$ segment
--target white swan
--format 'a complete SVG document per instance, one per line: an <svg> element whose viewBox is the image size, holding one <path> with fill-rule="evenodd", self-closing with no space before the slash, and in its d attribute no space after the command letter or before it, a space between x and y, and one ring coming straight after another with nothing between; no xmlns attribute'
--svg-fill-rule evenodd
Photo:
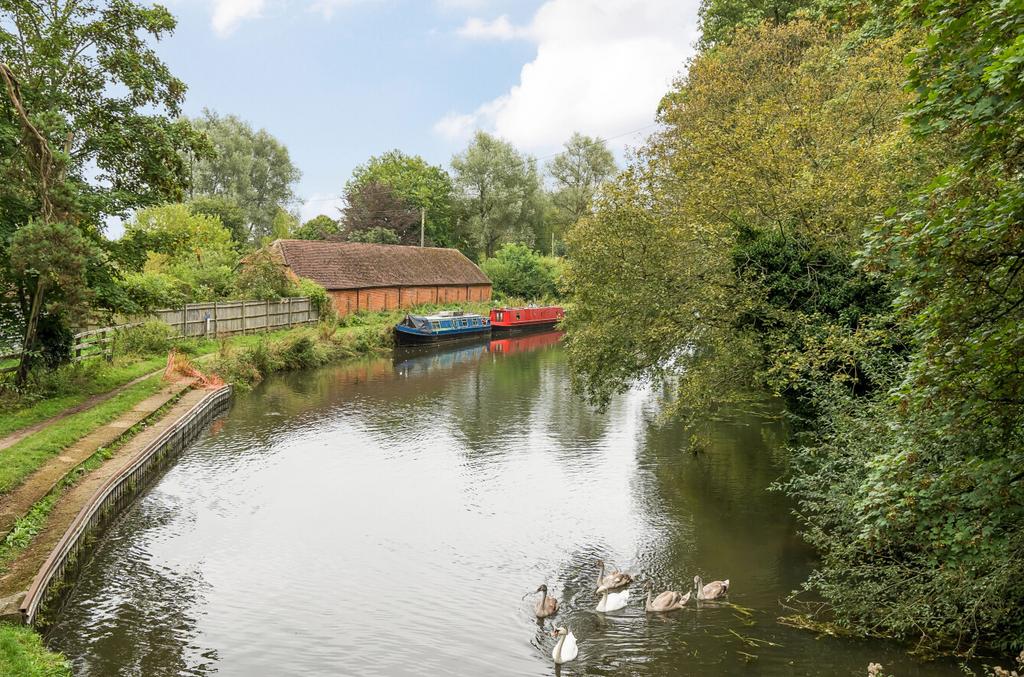
<svg viewBox="0 0 1024 677"><path fill-rule="evenodd" d="M713 581L705 585L700 576L694 576L694 585L696 593L696 599L699 601L706 601L718 599L727 595L730 582L728 578L722 581Z"/></svg>
<svg viewBox="0 0 1024 677"><path fill-rule="evenodd" d="M602 593L600 600L596 608L596 611L604 613L618 610L628 606L629 589L625 589L618 592L610 592L606 591Z"/></svg>
<svg viewBox="0 0 1024 677"><path fill-rule="evenodd" d="M578 654L578 648L577 641L573 633L565 627L556 627L552 633L552 635L559 638L551 654L555 664L561 664L575 659Z"/></svg>

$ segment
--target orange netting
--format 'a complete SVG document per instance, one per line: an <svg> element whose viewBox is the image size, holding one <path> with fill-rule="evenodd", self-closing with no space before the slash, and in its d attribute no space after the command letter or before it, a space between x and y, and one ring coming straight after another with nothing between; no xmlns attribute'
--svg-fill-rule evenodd
<svg viewBox="0 0 1024 677"><path fill-rule="evenodd" d="M172 349L168 354L167 364L164 374L164 378L170 380L177 375L194 378L201 387L218 387L224 385L224 381L220 377L215 374L207 375L203 373L185 356Z"/></svg>

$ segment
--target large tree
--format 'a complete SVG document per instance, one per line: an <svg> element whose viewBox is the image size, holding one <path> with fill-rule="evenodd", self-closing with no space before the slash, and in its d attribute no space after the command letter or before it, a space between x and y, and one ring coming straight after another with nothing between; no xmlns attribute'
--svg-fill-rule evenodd
<svg viewBox="0 0 1024 677"><path fill-rule="evenodd" d="M453 206L453 188L451 178L443 168L431 165L418 155L408 155L398 150L393 150L378 156L372 157L365 163L355 168L344 190L347 197L363 194L365 188L372 184L387 187L393 197L413 211L420 212L425 216L425 240L429 246L453 247L458 243L454 227ZM420 243L417 236L415 243Z"/></svg>
<svg viewBox="0 0 1024 677"><path fill-rule="evenodd" d="M408 202L400 197L386 184L371 182L367 183L350 183L345 195L346 203L340 223L343 238L353 241L395 243L410 245L420 245L421 212Z"/></svg>
<svg viewBox="0 0 1024 677"><path fill-rule="evenodd" d="M561 230L576 223L579 219L591 212L594 198L599 188L614 176L616 169L614 157L603 140L575 133L564 145L564 150L549 162L547 169L554 183L554 191L550 198L555 211L553 224ZM556 237L562 234L551 231Z"/></svg>
<svg viewBox="0 0 1024 677"><path fill-rule="evenodd" d="M510 143L478 130L469 146L452 160L461 219L471 242L486 257L493 256L498 246L505 241L518 241L532 245L534 227L543 216L541 183L535 160L518 152Z"/></svg>
<svg viewBox="0 0 1024 677"><path fill-rule="evenodd" d="M13 287L26 319L24 359L19 376L24 381L28 362L35 348L35 327L41 316L53 315L59 320L60 307L48 307L47 296L61 280L76 277L25 267L29 262L11 257L7 248L14 232L35 222L46 225L63 223L102 244L101 231L107 216L123 216L139 206L180 197L188 176L184 155L202 155L202 139L185 120L177 118L186 87L157 56L153 44L174 30L175 20L164 7L142 5L126 0L97 1L61 0L39 4L25 0L2 0L3 21L0 26L0 144L7 146L0 168L4 175L0 192L0 222L5 230L0 246L5 282ZM51 235L55 247L69 240L59 227L40 229ZM98 257L88 265L95 278L104 261Z"/></svg>
<svg viewBox="0 0 1024 677"><path fill-rule="evenodd" d="M192 121L194 126L208 136L213 148L213 154L205 157L190 157L192 185L192 197L213 196L229 198L239 205L246 215L249 243L258 243L262 237L273 235L274 220L281 209L286 209L295 200L294 187L302 173L295 167L285 146L264 129L256 130L248 123L233 115L222 116L206 109L201 116Z"/></svg>

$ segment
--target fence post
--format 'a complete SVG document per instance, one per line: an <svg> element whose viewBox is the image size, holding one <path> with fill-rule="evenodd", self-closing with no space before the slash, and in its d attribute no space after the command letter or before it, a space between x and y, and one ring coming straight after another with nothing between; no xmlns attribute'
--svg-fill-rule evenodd
<svg viewBox="0 0 1024 677"><path fill-rule="evenodd" d="M213 311L213 316L214 336L215 338L219 336L218 308L217 302L214 300Z"/></svg>
<svg viewBox="0 0 1024 677"><path fill-rule="evenodd" d="M242 299L241 306L241 332L244 337L246 330L246 301Z"/></svg>
<svg viewBox="0 0 1024 677"><path fill-rule="evenodd" d="M292 326L292 298L288 296L287 300L288 316L288 327L291 328Z"/></svg>
<svg viewBox="0 0 1024 677"><path fill-rule="evenodd" d="M265 323L264 330L270 332L270 321L269 304L269 300L265 300Z"/></svg>

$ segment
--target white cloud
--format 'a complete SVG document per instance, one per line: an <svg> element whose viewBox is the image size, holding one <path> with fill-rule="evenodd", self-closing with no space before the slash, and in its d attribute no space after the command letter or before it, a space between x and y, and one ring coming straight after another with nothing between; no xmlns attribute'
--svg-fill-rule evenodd
<svg viewBox="0 0 1024 677"><path fill-rule="evenodd" d="M320 13L326 19L330 20L338 9L348 7L367 0L316 0L310 4L310 11Z"/></svg>
<svg viewBox="0 0 1024 677"><path fill-rule="evenodd" d="M265 0L215 0L211 23L216 34L221 37L226 37L233 33L240 22L246 19L259 18L265 5Z"/></svg>
<svg viewBox="0 0 1024 677"><path fill-rule="evenodd" d="M653 123L658 103L691 54L697 34L697 0L548 0L538 9L528 27L508 26L513 34L531 39L537 46L536 58L522 67L519 82L506 93L478 107L474 112L451 112L434 125L435 132L450 139L463 139L475 128L487 129L523 148L533 151L554 151L575 131L598 136L616 135ZM473 25L493 27L497 20ZM506 39L500 31L494 31L494 39ZM482 32L470 37L482 38Z"/></svg>
<svg viewBox="0 0 1024 677"><path fill-rule="evenodd" d="M528 37L528 31L512 24L507 15L502 15L491 21L486 21L476 17L468 18L463 26L457 30L457 34L461 37L469 39L479 39L486 40L490 39L507 40Z"/></svg>
<svg viewBox="0 0 1024 677"><path fill-rule="evenodd" d="M339 210L344 205L344 201L340 196L323 193L313 193L300 207L300 217L302 224L318 215L324 214L336 220L340 214Z"/></svg>

